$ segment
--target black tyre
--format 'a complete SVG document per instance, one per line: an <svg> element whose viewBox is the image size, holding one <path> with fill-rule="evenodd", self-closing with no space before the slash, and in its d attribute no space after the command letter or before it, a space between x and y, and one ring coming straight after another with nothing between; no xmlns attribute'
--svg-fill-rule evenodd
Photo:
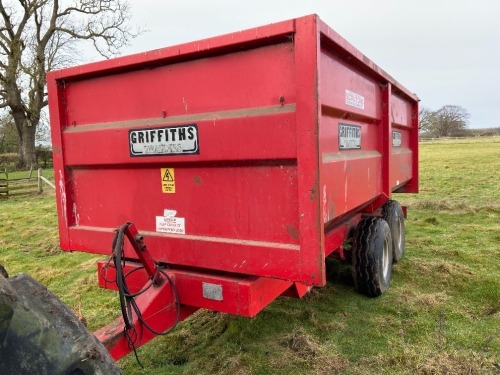
<svg viewBox="0 0 500 375"><path fill-rule="evenodd" d="M401 206L398 202L393 200L388 200L382 207L382 216L384 220L388 223L391 233L392 238L393 258L393 262L395 263L402 259L404 255L405 247L405 227L404 216L403 211Z"/></svg>
<svg viewBox="0 0 500 375"><path fill-rule="evenodd" d="M0 275L1 275L6 278L10 277L9 276L6 270L3 266L4 265L0 264Z"/></svg>
<svg viewBox="0 0 500 375"><path fill-rule="evenodd" d="M379 296L387 290L389 286L392 273L392 261L393 257L391 231L387 223L383 218L364 218L358 224L354 235L352 251L352 270L355 287L357 291L368 296L373 297Z"/></svg>

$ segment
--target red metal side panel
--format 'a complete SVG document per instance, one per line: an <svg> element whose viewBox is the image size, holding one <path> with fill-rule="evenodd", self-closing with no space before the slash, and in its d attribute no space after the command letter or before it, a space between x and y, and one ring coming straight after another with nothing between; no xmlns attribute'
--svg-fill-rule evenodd
<svg viewBox="0 0 500 375"><path fill-rule="evenodd" d="M307 44L297 53L293 36L295 32L293 21L257 30L261 38L242 40L241 35L222 37L212 41L216 48L174 57L170 50L157 52L162 58L157 60L137 55L137 61L118 59L115 65L93 66L52 73L50 77L52 122L55 141L62 153L56 155L56 175L60 175L62 190L58 192L61 232L67 233L62 248L108 254L114 227L132 220L145 236L152 255L158 261L179 265L295 280L317 278L319 263L324 259L317 239L307 235L307 231L317 230L316 238L322 235L316 226L309 223L310 214L306 205L307 225L301 229L299 209L299 184L298 161L304 170L318 173L310 164L318 160L311 154L303 164L297 157L297 118L303 118L306 126L315 126L309 121L307 108L297 111L296 64L315 44L316 29L310 26ZM129 143L129 131L197 124L199 153L190 155L133 157ZM180 226L179 233L162 233L157 221L174 214ZM302 141L305 156L315 149L312 135ZM163 189L166 170L172 175L172 193ZM315 106L315 98L302 94L305 104ZM316 88L314 82L301 78L312 93ZM317 74L314 57L308 68L312 74ZM59 106L63 112L59 118L53 111ZM126 246L127 256L134 257L130 247ZM234 38L241 40L239 45L234 46ZM305 22L314 25L313 17ZM307 200L313 205L308 192ZM182 45L179 50L190 49Z"/></svg>
<svg viewBox="0 0 500 375"><path fill-rule="evenodd" d="M110 75L68 83L65 92L68 99L66 107L67 126L92 125L95 129L99 124L144 119L156 119L166 117L207 114L213 116L214 111L220 112L239 109L257 109L262 107L279 105L279 97L286 94L287 103L295 103L295 94L293 84L293 43L281 43L255 49L160 66L147 69L138 69L126 73ZM89 111L91 107L99 110Z"/></svg>
<svg viewBox="0 0 500 375"><path fill-rule="evenodd" d="M132 220L146 238L152 256L159 261L177 265L283 279L314 285L324 285L325 229L339 228L342 223L334 220L344 215L358 213L382 194L389 195L391 190L414 192L418 189L418 99L320 21L316 15L201 41L50 73L48 81L61 245L63 249L108 254L115 227ZM160 145L148 137L179 137L186 141L186 132L190 132L191 148L188 154L175 151L182 146ZM354 133L354 147L340 147ZM334 241L328 240L329 246L341 244L340 228ZM348 136L338 135L342 126ZM135 254L126 247L127 257Z"/></svg>
<svg viewBox="0 0 500 375"><path fill-rule="evenodd" d="M403 99L401 95L392 94L392 112L393 116L392 121L393 138L391 158L391 186L396 186L398 192L414 193L418 193L418 140L419 136L418 131L418 101L413 102Z"/></svg>
<svg viewBox="0 0 500 375"><path fill-rule="evenodd" d="M296 195L297 183L296 166L283 164L278 167L265 165L240 166L236 165L230 167L218 166L207 167L195 166L187 168L177 167L171 168L175 173L175 194L166 194L162 192L162 178L159 167L147 166L136 169L129 168L126 174L123 169L101 168L93 169L77 168L70 171L74 193L73 197L74 207L70 216L76 226L92 227L110 227L112 223L118 223L132 220L141 231L156 231L156 216L164 216L164 209L177 210L176 216L185 219L185 234L200 237L204 236L285 244L298 244L298 238L294 233L297 229L297 200ZM156 257L166 261L156 249L150 249ZM105 245L103 251L109 251ZM270 208L279 207L279 210Z"/></svg>
<svg viewBox="0 0 500 375"><path fill-rule="evenodd" d="M363 73L333 53L325 44L321 56L321 78L319 86L322 110L320 133L320 150L321 154L323 221L326 223L368 202L381 193L382 169L381 161L382 157L381 142L379 135L382 115L381 100L382 95L380 87L374 79ZM340 136L342 127L355 130L359 128L361 141L359 148L347 149L341 149L341 141ZM348 100L353 95L363 98L363 103L356 103Z"/></svg>
<svg viewBox="0 0 500 375"><path fill-rule="evenodd" d="M321 110L319 137L321 164L321 181L323 222L336 224L335 219L358 211L381 195L390 196L391 192L397 189L401 191L414 191L411 186L418 186L417 160L418 156L418 132L414 131L416 124L414 117L414 109L418 102L417 98L323 23L320 24L321 44L319 94Z"/></svg>
<svg viewBox="0 0 500 375"><path fill-rule="evenodd" d="M393 93L391 97L391 112L392 134L391 159L390 163L391 165L390 186L396 189L407 183L411 179L413 175L412 145L410 143L412 136L413 121L412 120L412 103Z"/></svg>

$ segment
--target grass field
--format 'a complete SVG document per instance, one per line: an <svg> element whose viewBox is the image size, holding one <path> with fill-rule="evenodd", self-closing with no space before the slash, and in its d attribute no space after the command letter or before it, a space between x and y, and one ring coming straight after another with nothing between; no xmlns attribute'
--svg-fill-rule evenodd
<svg viewBox="0 0 500 375"><path fill-rule="evenodd" d="M355 293L349 278L341 267L332 267L327 286L314 290L302 300L279 298L253 319L244 318L201 310L184 322L171 334L156 339L137 351L145 369L139 368L132 355L118 362L125 374L381 374L500 374L500 137L490 139L427 143L420 145L421 193L417 195L401 195L395 197L408 207L406 257L394 267L392 284L387 294L372 300ZM87 319L91 331L112 320L119 312L117 294L96 287L95 261L99 258L88 254L59 252L53 193L0 201L0 260L12 274L23 272L31 274Z"/></svg>

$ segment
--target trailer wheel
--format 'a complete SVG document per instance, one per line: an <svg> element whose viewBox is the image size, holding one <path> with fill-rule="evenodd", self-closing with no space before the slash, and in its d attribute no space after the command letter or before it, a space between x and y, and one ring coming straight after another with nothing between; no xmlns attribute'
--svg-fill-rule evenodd
<svg viewBox="0 0 500 375"><path fill-rule="evenodd" d="M404 255L405 243L405 229L404 216L403 211L401 205L397 201L393 200L388 200L382 207L382 215L383 219L387 221L390 229L392 238L393 258L393 262L395 263L402 259Z"/></svg>
<svg viewBox="0 0 500 375"><path fill-rule="evenodd" d="M392 273L392 263L393 257L391 231L388 224L383 218L364 218L358 224L354 236L352 252L352 272L356 290L361 293L371 297L379 296L387 290L389 286Z"/></svg>

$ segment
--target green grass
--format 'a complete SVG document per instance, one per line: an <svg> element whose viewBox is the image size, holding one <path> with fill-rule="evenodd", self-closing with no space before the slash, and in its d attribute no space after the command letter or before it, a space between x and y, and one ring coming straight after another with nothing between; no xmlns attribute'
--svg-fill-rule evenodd
<svg viewBox="0 0 500 375"><path fill-rule="evenodd" d="M499 374L500 347L500 138L491 139L421 144L421 193L417 195L397 195L397 199L408 206L406 257L394 267L392 284L387 293L377 299L369 299L355 293L345 269L333 261L328 284L323 288L314 290L301 300L279 298L252 319L205 311L200 311L185 321L171 334L156 339L137 350L145 369L139 367L131 355L118 362L125 374L336 374ZM100 257L81 253L63 253L58 250L56 215L53 194L45 194L0 201L0 260L12 275L22 271L33 275L89 321L89 330L94 330L112 320L119 312L116 293L96 287L95 261Z"/></svg>

